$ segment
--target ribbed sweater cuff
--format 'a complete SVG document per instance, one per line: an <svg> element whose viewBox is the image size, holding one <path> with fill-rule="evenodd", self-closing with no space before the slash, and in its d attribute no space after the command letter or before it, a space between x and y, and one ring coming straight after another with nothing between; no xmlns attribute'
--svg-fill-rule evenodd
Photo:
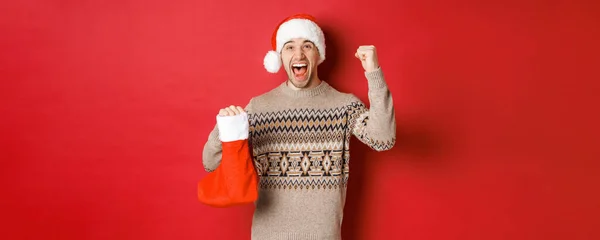
<svg viewBox="0 0 600 240"><path fill-rule="evenodd" d="M324 235L316 233L304 233L282 232L255 232L253 238L253 239L268 240L320 240L324 239L333 240L338 240L342 237L338 235Z"/></svg>
<svg viewBox="0 0 600 240"><path fill-rule="evenodd" d="M385 81L381 67L380 66L377 70L370 72L365 72L365 77L366 77L368 81L368 85L370 89L377 88L387 87L387 83Z"/></svg>

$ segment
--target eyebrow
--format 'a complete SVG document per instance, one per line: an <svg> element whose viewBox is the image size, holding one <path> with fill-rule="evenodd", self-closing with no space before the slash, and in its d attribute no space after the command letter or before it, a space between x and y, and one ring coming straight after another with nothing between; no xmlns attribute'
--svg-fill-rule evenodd
<svg viewBox="0 0 600 240"><path fill-rule="evenodd" d="M306 43L310 43L314 45L315 44L311 41L309 40L305 40L304 39L303 44ZM289 40L291 41L287 41L286 43L285 42L283 46L287 45L288 43L292 43L294 41Z"/></svg>

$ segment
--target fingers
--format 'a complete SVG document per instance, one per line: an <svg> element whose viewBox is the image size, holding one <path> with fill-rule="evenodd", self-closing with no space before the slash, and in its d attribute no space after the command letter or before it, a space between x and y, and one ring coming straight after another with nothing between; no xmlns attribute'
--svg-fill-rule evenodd
<svg viewBox="0 0 600 240"><path fill-rule="evenodd" d="M367 59L367 57L373 54L375 50L375 46L371 45L362 45L358 47L354 56L362 61L363 61Z"/></svg>
<svg viewBox="0 0 600 240"><path fill-rule="evenodd" d="M363 61L367 60L368 56L369 56L368 53L362 51L358 51L355 53L355 57L361 61Z"/></svg>
<svg viewBox="0 0 600 240"><path fill-rule="evenodd" d="M366 54L361 52L356 51L358 52L355 53L355 57L362 61L365 60L366 60Z"/></svg>
<svg viewBox="0 0 600 240"><path fill-rule="evenodd" d="M242 107L238 106L236 108L238 109L239 113L244 113L244 109Z"/></svg>
<svg viewBox="0 0 600 240"><path fill-rule="evenodd" d="M358 47L359 50L370 49L375 49L375 46L373 45L362 45Z"/></svg>
<svg viewBox="0 0 600 240"><path fill-rule="evenodd" d="M224 108L219 110L219 115L222 116L233 116L238 115L245 112L244 111L242 107L238 106L231 105L231 106Z"/></svg>
<svg viewBox="0 0 600 240"><path fill-rule="evenodd" d="M225 109L228 113L228 116L232 116L240 114L239 113L235 106L231 105L231 106L225 108Z"/></svg>
<svg viewBox="0 0 600 240"><path fill-rule="evenodd" d="M375 46L371 45L362 45L357 48L357 52L371 52L375 50Z"/></svg>
<svg viewBox="0 0 600 240"><path fill-rule="evenodd" d="M232 109L228 107L229 108L225 108L225 110L226 110L228 114L226 115L230 116L233 116L237 114L232 110Z"/></svg>
<svg viewBox="0 0 600 240"><path fill-rule="evenodd" d="M371 45L363 45L358 47L356 52L358 53L362 53L373 52L376 50L375 46Z"/></svg>

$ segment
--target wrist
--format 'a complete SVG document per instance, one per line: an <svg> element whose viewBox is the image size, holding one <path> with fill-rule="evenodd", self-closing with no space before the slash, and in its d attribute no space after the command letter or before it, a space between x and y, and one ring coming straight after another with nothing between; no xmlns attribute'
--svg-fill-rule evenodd
<svg viewBox="0 0 600 240"><path fill-rule="evenodd" d="M366 69L365 70L366 73L371 73L379 70L380 68L380 66L379 65L375 65L372 67L370 67Z"/></svg>
<svg viewBox="0 0 600 240"><path fill-rule="evenodd" d="M387 85L381 68L379 66L378 68L374 70L369 72L365 71L365 76L367 79L368 83L368 87L371 89L386 87Z"/></svg>

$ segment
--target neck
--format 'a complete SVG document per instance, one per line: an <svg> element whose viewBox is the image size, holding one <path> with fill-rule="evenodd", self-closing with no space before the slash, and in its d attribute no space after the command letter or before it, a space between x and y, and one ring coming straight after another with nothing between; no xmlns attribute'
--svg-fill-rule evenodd
<svg viewBox="0 0 600 240"><path fill-rule="evenodd" d="M329 85L324 81L317 79L313 82L311 82L311 87L298 88L294 86L288 81L282 83L279 88L285 94L291 97L313 97L321 94L325 92L329 89Z"/></svg>
<svg viewBox="0 0 600 240"><path fill-rule="evenodd" d="M286 82L286 86L293 90L300 90L311 89L320 85L321 84L321 80L319 78L315 78L308 81L310 82L305 86L303 87L296 87L293 83L292 85L291 80L287 80Z"/></svg>

